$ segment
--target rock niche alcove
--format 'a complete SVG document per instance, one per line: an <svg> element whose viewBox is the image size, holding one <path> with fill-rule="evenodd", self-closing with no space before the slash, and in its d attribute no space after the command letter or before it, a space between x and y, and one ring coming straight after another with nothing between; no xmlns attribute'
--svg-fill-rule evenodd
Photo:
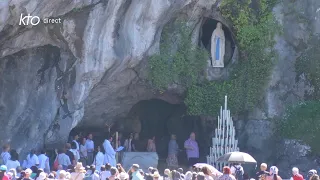
<svg viewBox="0 0 320 180"><path fill-rule="evenodd" d="M222 29L224 33L225 37L225 49L224 62L224 66L225 67L221 68L212 67L212 61L210 56L210 61L208 58L208 63L207 76L208 80L210 80L225 79L227 75L227 71L228 67L232 64L235 52L236 47L234 39L231 31L224 23L217 20L210 18L204 18L203 21L200 33L200 37L199 46L204 48L209 52L211 57L211 41L212 35L214 31L217 27L218 22L222 23Z"/></svg>

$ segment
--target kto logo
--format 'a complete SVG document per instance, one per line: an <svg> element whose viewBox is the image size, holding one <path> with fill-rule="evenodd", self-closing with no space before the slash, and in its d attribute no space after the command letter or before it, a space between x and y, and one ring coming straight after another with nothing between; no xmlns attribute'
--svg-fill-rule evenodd
<svg viewBox="0 0 320 180"><path fill-rule="evenodd" d="M19 25L28 25L30 24L34 26L39 24L41 20L40 19L38 16L31 16L29 13L28 16L23 16L23 14L21 14L20 18Z"/></svg>

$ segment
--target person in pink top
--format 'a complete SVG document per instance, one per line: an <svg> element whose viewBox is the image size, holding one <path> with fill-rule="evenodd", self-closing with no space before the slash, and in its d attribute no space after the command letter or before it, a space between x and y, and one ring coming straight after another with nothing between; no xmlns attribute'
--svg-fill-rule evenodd
<svg viewBox="0 0 320 180"><path fill-rule="evenodd" d="M199 149L198 144L195 139L196 137L195 133L193 132L192 132L189 139L185 141L184 146L184 147L186 150L186 152L188 160L189 167L191 167L195 164L199 162Z"/></svg>

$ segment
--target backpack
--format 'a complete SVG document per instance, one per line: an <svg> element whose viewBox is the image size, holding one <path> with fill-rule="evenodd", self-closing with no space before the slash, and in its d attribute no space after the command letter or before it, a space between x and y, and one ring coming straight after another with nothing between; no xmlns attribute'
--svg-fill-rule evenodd
<svg viewBox="0 0 320 180"><path fill-rule="evenodd" d="M235 171L235 178L238 180L243 180L243 173L240 167L238 168L235 166L234 165Z"/></svg>

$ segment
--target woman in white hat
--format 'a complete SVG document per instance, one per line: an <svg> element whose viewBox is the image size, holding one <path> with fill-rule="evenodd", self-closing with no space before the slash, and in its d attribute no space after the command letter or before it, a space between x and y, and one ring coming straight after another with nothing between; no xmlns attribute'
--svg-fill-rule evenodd
<svg viewBox="0 0 320 180"><path fill-rule="evenodd" d="M75 167L75 172L71 173L71 178L69 179L74 180L83 180L85 176L86 171L81 162L78 162Z"/></svg>
<svg viewBox="0 0 320 180"><path fill-rule="evenodd" d="M47 178L47 176L45 172L41 172L37 178L35 179L38 180L46 180Z"/></svg>

